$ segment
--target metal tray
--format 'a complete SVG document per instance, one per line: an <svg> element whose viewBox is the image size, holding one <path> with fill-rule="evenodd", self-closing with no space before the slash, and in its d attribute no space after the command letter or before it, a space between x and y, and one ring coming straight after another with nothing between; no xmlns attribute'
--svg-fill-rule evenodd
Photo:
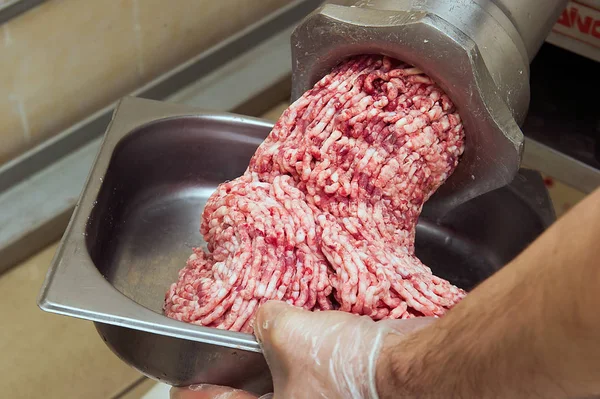
<svg viewBox="0 0 600 399"><path fill-rule="evenodd" d="M40 294L39 305L45 311L92 320L106 343L122 359L146 375L173 385L204 383L230 385L260 393L269 391L271 382L266 363L254 336L183 323L163 316L161 311L165 293L194 247L203 244L199 229L201 211L207 199L219 183L242 175L256 148L268 134L272 125L266 121L230 114L204 113L190 107L126 97L118 106L95 163ZM475 199L459 207L437 224L421 219L417 231L417 255L438 274L469 290L508 262L541 233L554 219L551 203L539 174L522 170L513 184Z"/></svg>

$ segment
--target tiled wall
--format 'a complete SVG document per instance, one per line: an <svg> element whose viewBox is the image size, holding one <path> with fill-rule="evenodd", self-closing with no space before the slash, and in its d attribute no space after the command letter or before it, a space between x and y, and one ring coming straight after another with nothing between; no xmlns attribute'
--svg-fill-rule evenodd
<svg viewBox="0 0 600 399"><path fill-rule="evenodd" d="M0 164L12 158L64 129L93 112L105 106L156 76L251 23L290 0L50 0L0 26Z"/></svg>

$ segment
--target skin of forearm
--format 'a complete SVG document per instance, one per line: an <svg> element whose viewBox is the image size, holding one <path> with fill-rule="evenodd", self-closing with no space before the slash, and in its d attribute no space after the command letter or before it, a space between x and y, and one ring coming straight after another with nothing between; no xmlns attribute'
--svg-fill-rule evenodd
<svg viewBox="0 0 600 399"><path fill-rule="evenodd" d="M418 398L580 398L600 394L600 273L600 190L596 190L557 222L514 260L475 289L447 315L426 328L406 337L390 335L386 338L377 366L377 386L381 398L413 397Z"/></svg>

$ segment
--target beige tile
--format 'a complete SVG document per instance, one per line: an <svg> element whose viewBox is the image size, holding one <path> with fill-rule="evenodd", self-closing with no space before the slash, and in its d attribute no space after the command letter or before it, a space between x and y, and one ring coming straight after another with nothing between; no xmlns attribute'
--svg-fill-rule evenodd
<svg viewBox="0 0 600 399"><path fill-rule="evenodd" d="M0 164L9 159L14 153L23 151L27 145L27 140L22 125L19 111L22 107L17 98L12 98L8 96L0 96L0 143Z"/></svg>
<svg viewBox="0 0 600 399"><path fill-rule="evenodd" d="M157 383L156 381L146 378L141 381L139 381L133 386L125 392L119 395L118 395L116 399L142 399Z"/></svg>
<svg viewBox="0 0 600 399"><path fill-rule="evenodd" d="M57 245L53 245L35 256L0 276L0 290L2 297L0 304L0 313L3 319L0 328L0 396L14 398L107 398L121 391L140 377L139 373L122 363L105 345L98 335L92 323L62 316L47 314L38 309L36 305L36 298Z"/></svg>
<svg viewBox="0 0 600 399"><path fill-rule="evenodd" d="M285 101L272 108L261 116L261 117L269 120L273 122L276 122L283 113L290 104L286 101Z"/></svg>
<svg viewBox="0 0 600 399"><path fill-rule="evenodd" d="M3 66L0 74L9 73L14 75L10 82L4 82L17 97L22 99L29 123L30 134L34 143L46 138L76 122L84 115L95 111L138 85L140 81L136 69L136 41L133 24L133 9L131 0L84 1L79 0L47 1L31 11L7 23L4 29L10 35L10 43L3 51ZM0 93L5 93L7 88L0 86Z"/></svg>
<svg viewBox="0 0 600 399"><path fill-rule="evenodd" d="M7 145L0 152L0 162L22 150L52 136L93 112L125 95L158 75L257 20L290 0L265 0L257 1L235 0L177 0L166 3L160 0L48 0L32 10L0 26L0 115L6 130L14 131L13 126L25 126L24 138L11 136ZM7 103L9 97L18 99L22 111L16 116Z"/></svg>
<svg viewBox="0 0 600 399"><path fill-rule="evenodd" d="M263 0L259 1L221 0L181 0L169 2L169 7L164 7L164 0L134 0L138 13L137 23L140 29L141 45L140 45L145 76L155 75L190 58L211 45L223 39L260 18L271 11L285 4L290 3L290 0Z"/></svg>
<svg viewBox="0 0 600 399"><path fill-rule="evenodd" d="M0 25L0 140L2 144L0 147L0 165L15 153L23 151L27 145L27 138L23 122L26 122L24 111L24 105L22 99L16 96L13 83L15 79L16 70L9 68L9 58L4 55L8 52L7 47L11 45L11 39L4 25Z"/></svg>

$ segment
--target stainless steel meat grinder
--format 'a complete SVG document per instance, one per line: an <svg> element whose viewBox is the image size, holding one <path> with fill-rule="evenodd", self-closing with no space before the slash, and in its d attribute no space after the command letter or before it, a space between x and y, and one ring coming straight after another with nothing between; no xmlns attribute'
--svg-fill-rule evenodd
<svg viewBox="0 0 600 399"><path fill-rule="evenodd" d="M297 28L292 37L293 72L292 91L293 100L298 98L335 65L348 56L360 54L383 54L414 65L433 78L447 93L457 106L465 127L466 147L463 157L455 172L426 205L423 215L435 218L443 216L452 208L480 195L505 185L512 181L518 171L522 155L524 138L519 126L524 122L530 99L529 64L543 43L567 1L563 0L361 0L327 2L304 20Z"/></svg>

